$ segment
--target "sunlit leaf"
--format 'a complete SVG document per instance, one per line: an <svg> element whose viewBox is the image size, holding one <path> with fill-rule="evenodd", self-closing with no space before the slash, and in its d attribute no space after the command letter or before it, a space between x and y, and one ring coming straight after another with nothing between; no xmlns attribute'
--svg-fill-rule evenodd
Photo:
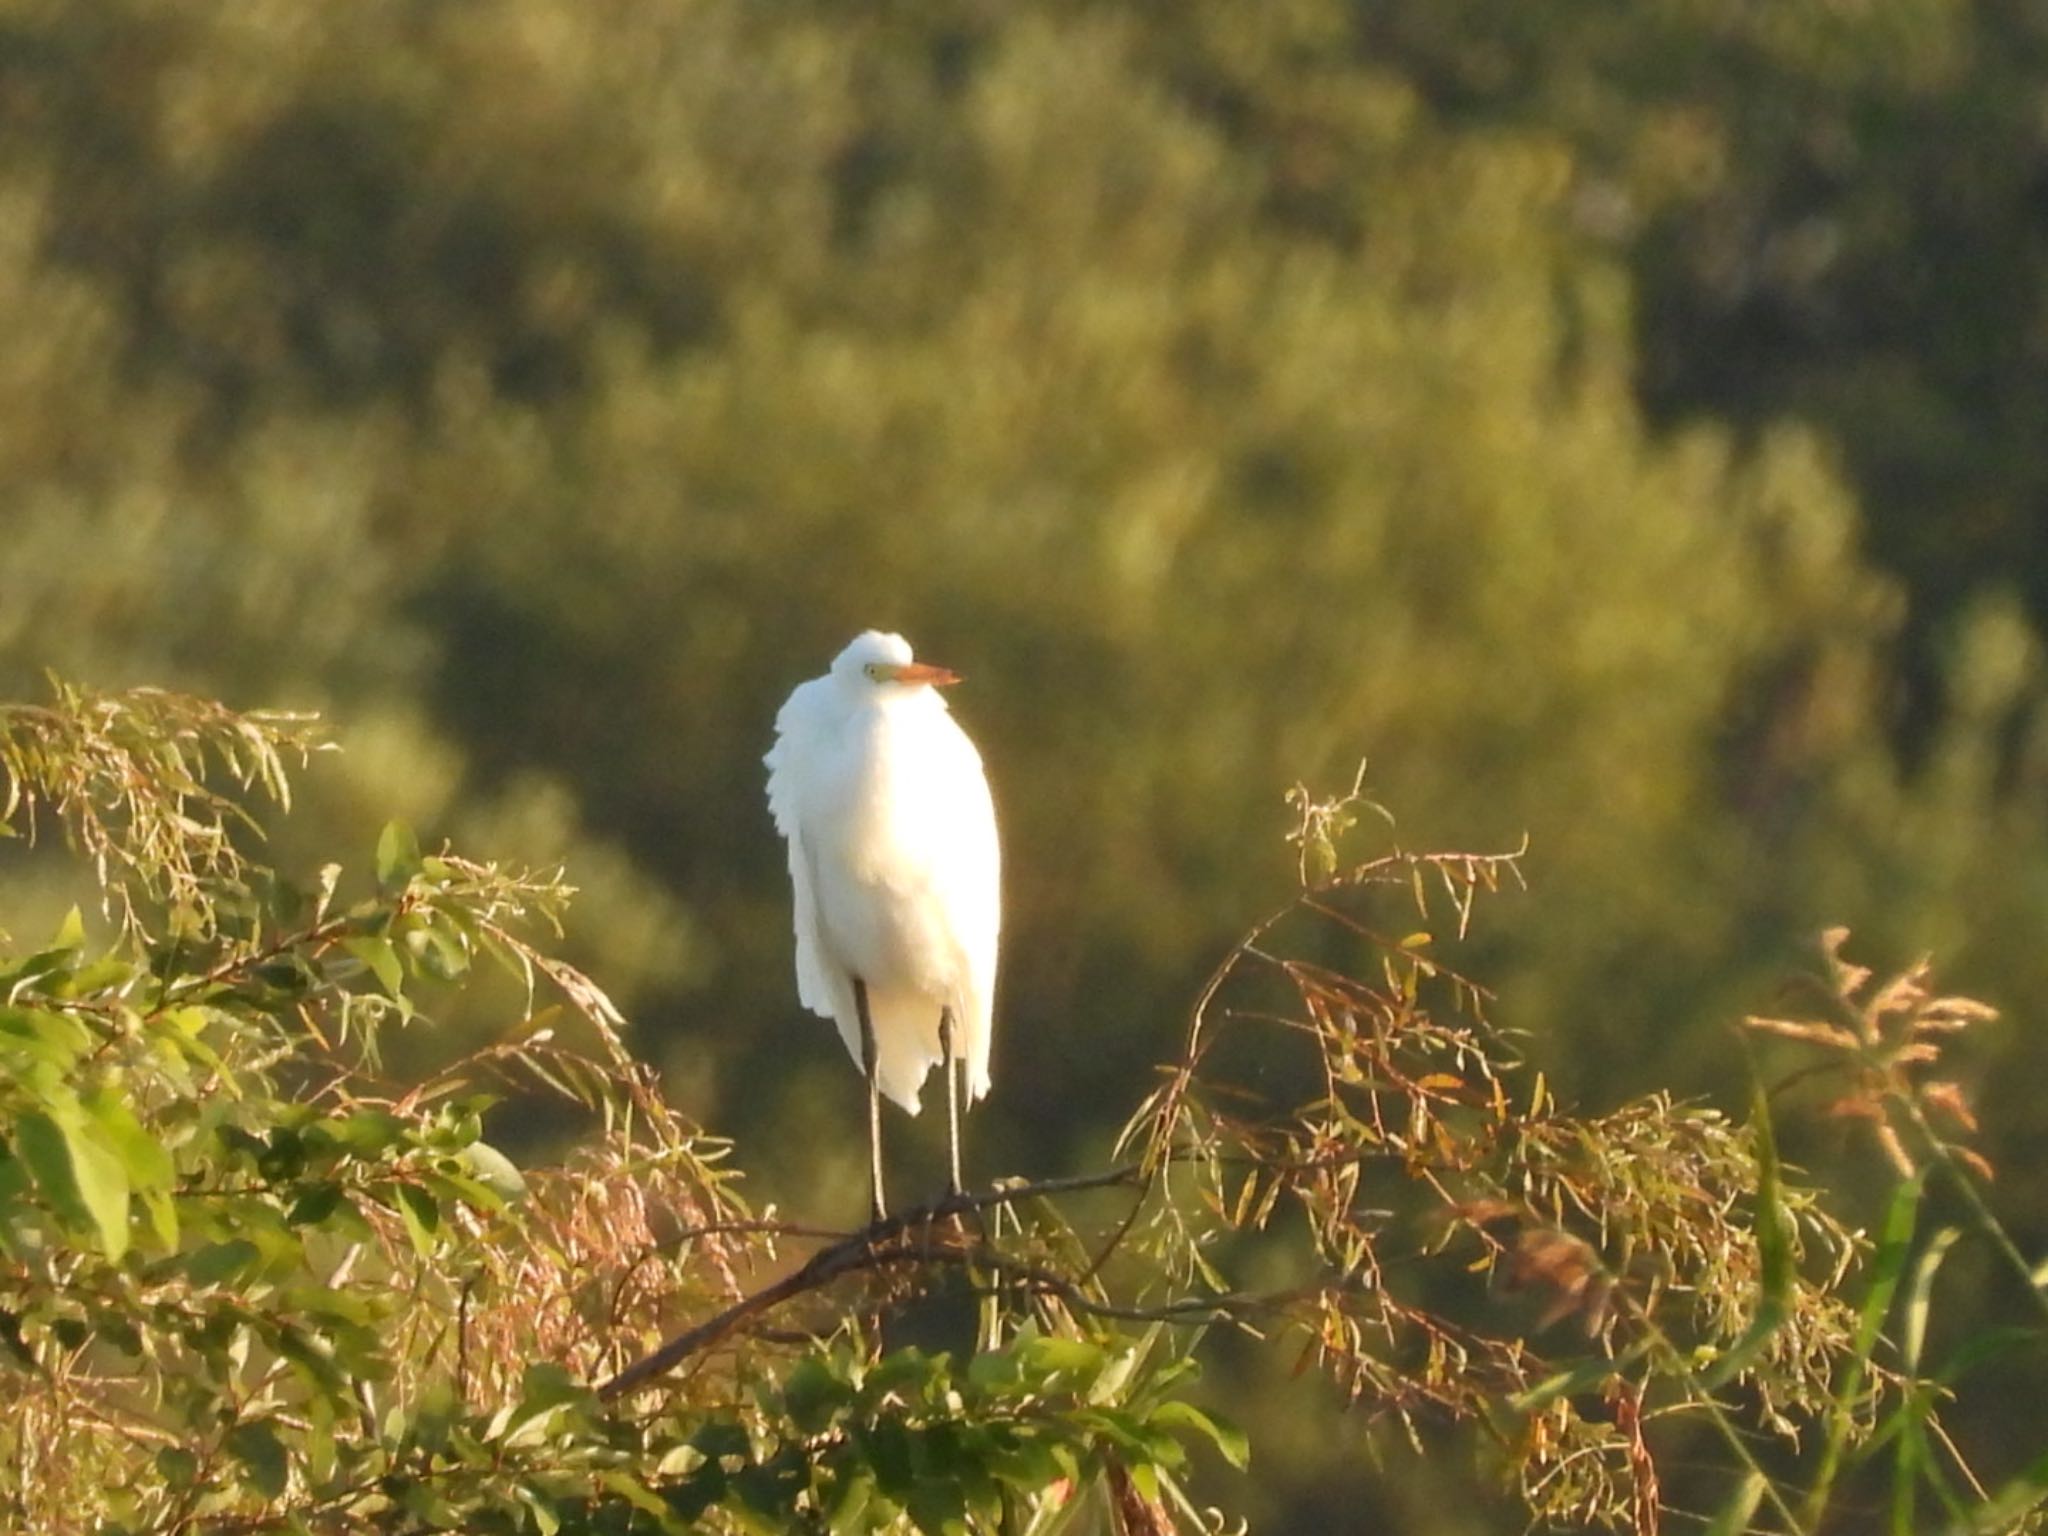
<svg viewBox="0 0 2048 1536"><path fill-rule="evenodd" d="M476 1141L463 1148L460 1155L478 1181L505 1201L517 1201L527 1194L526 1181L517 1166L501 1152L486 1142Z"/></svg>
<svg viewBox="0 0 2048 1536"><path fill-rule="evenodd" d="M379 885L387 890L403 886L420 868L421 852L417 839L410 826L394 819L383 827L376 846L375 871Z"/></svg>
<svg viewBox="0 0 2048 1536"><path fill-rule="evenodd" d="M1931 1306L1934 1280L1950 1248L1963 1235L1959 1228L1944 1228L1934 1234L1913 1264L1905 1291L1900 1327L1899 1352L1902 1368L1911 1375L1918 1372Z"/></svg>
<svg viewBox="0 0 2048 1536"><path fill-rule="evenodd" d="M82 1214L96 1230L101 1251L110 1259L120 1259L129 1245L129 1178L121 1157L105 1143L76 1101L66 1098L52 1102L47 1113L32 1111L18 1119L15 1129L19 1153L52 1204L75 1221Z"/></svg>

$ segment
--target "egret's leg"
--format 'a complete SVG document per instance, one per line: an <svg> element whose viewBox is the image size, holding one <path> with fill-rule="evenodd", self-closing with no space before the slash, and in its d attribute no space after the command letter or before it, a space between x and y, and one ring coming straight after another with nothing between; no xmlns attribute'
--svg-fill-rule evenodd
<svg viewBox="0 0 2048 1536"><path fill-rule="evenodd" d="M877 1224L886 1218L881 1147L881 1117L876 1036L870 1014L867 992L864 982L855 977L853 985L860 1030L864 1070L868 1087L868 1112L871 1161L871 1217Z"/></svg>
<svg viewBox="0 0 2048 1536"><path fill-rule="evenodd" d="M955 1049L955 1023L952 1009L942 1009L940 1024L940 1040L942 1051L942 1067L946 1082L948 1115L950 1172L949 1195L957 1197L964 1193L961 1157L961 1131L959 1097L959 1079L962 1066Z"/></svg>

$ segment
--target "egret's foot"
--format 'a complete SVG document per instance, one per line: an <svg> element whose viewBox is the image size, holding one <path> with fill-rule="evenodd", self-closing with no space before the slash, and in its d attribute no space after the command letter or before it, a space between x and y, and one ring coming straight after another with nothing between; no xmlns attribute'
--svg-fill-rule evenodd
<svg viewBox="0 0 2048 1536"><path fill-rule="evenodd" d="M948 1189L932 1207L930 1212L933 1223L948 1228L962 1243L979 1238L983 1243L989 1239L986 1213L973 1193L962 1189Z"/></svg>

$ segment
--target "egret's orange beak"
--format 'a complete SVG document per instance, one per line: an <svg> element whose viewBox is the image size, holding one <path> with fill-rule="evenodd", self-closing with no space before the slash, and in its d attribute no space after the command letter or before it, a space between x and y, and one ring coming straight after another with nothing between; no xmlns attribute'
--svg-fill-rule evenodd
<svg viewBox="0 0 2048 1536"><path fill-rule="evenodd" d="M946 668L922 663L910 663L898 667L894 673L894 681L905 684L925 684L937 687L954 685L962 680L960 675Z"/></svg>

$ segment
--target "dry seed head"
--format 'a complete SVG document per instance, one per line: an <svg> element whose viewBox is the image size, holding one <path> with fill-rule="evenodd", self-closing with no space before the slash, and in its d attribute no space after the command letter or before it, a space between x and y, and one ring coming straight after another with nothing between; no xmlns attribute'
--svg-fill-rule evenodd
<svg viewBox="0 0 2048 1536"><path fill-rule="evenodd" d="M1979 1153L1969 1148L1951 1145L1947 1150L1954 1157L1988 1183L1995 1180L1996 1174L1993 1165Z"/></svg>
<svg viewBox="0 0 2048 1536"><path fill-rule="evenodd" d="M1978 1121L1960 1086L1952 1081L1939 1081L1922 1085L1918 1093L1923 1103L1940 1110L1970 1133L1975 1133L1979 1128Z"/></svg>
<svg viewBox="0 0 2048 1536"><path fill-rule="evenodd" d="M1934 1026L1939 1025L1955 1028L1965 1027L1971 1023L1995 1020L2000 1016L1998 1009L1979 1000L1964 996L1947 996L1933 999L1924 1006L1916 1025Z"/></svg>
<svg viewBox="0 0 2048 1536"><path fill-rule="evenodd" d="M1857 1051L1864 1042L1848 1031L1819 1021L1801 1021L1762 1016L1750 1016L1743 1019L1744 1027L1799 1040L1828 1049L1849 1052Z"/></svg>
<svg viewBox="0 0 2048 1536"><path fill-rule="evenodd" d="M1843 960L1839 952L1850 936L1850 930L1843 925L1826 929L1821 936L1821 943L1837 996L1848 1002L1869 980L1872 973L1869 969Z"/></svg>

